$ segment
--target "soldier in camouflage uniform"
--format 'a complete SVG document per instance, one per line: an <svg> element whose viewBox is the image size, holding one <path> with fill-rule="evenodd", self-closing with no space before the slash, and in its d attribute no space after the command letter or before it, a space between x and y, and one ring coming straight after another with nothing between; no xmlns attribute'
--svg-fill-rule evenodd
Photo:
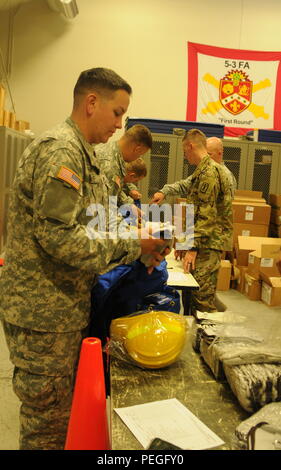
<svg viewBox="0 0 281 470"><path fill-rule="evenodd" d="M192 291L191 312L197 310L211 312L216 310L215 297L218 269L219 270L222 251L228 251L232 249L232 198L229 178L227 176L221 165L214 162L207 153L206 144L206 137L201 131L194 129L186 133L183 139L184 154L190 164L197 166L189 181L183 180L171 185L166 185L161 191L154 194L152 202L159 203L163 200L166 194L177 194L186 197L186 203L194 205L194 239L189 249L184 252L176 252L176 257L183 258L183 265L186 273L191 271L194 277L200 286L199 291Z"/></svg>
<svg viewBox="0 0 281 470"><path fill-rule="evenodd" d="M20 414L20 449L56 450L64 448L76 369L82 340L86 335L89 322L91 289L99 273L109 270L119 264L130 263L144 253L153 253L152 266L158 265L163 258L154 251L165 242L159 240L132 238L123 239L104 236L88 237L87 225L91 219L85 211L93 204L103 204L106 208L108 190L106 178L101 174L92 144L107 141L122 124L122 118L128 107L132 88L112 70L98 68L82 72L74 88L74 104L71 117L54 129L33 141L25 151L20 159L11 196L5 263L0 280L1 303L0 311L11 360L15 366L13 380L14 391L22 402Z"/></svg>
<svg viewBox="0 0 281 470"><path fill-rule="evenodd" d="M226 175L229 180L231 190L232 198L234 198L235 191L237 188L237 183L234 175L224 163L223 158L223 145L221 139L220 139L216 137L211 137L207 139L207 151L208 153L214 161L221 165L226 174Z"/></svg>
<svg viewBox="0 0 281 470"><path fill-rule="evenodd" d="M118 207L124 204L132 204L136 198L137 187L134 184L123 182L127 172L126 169L126 163L132 162L146 153L152 146L152 137L149 129L145 126L138 124L128 129L119 140L95 146L95 152L99 160L101 171L105 174L108 179L110 188L110 193L117 196Z"/></svg>
<svg viewBox="0 0 281 470"><path fill-rule="evenodd" d="M234 198L235 191L237 188L237 183L235 177L231 171L227 168L223 161L223 147L221 139L215 137L211 137L206 140L207 146L207 151L210 156L216 163L220 164L224 172L226 177L229 181L231 193L232 198ZM178 195L178 197L184 198L188 191L191 184L192 178L192 174L188 178L184 179L172 184L168 184L163 187L160 191L166 196L171 195ZM153 199L154 202L159 203L158 200ZM162 198L162 196L159 197Z"/></svg>

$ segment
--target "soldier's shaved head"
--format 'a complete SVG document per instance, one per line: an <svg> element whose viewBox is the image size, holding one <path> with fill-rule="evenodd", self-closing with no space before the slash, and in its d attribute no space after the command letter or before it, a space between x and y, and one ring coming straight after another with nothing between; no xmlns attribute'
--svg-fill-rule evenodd
<svg viewBox="0 0 281 470"><path fill-rule="evenodd" d="M211 137L207 139L207 149L208 153L214 161L215 161L220 164L222 163L223 155L223 147L222 140L216 137Z"/></svg>
<svg viewBox="0 0 281 470"><path fill-rule="evenodd" d="M86 70L81 73L75 85L73 94L74 98L74 107L78 106L80 102L82 97L93 91L97 92L105 96L109 96L114 92L118 90L122 90L126 91L130 96L132 92L131 86L127 82L111 69L101 68L91 68L93 69Z"/></svg>

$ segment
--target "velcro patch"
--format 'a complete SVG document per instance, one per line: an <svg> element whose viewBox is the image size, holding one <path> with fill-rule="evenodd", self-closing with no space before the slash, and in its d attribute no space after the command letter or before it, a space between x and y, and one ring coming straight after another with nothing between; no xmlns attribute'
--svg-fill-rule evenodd
<svg viewBox="0 0 281 470"><path fill-rule="evenodd" d="M209 184L207 183L202 183L200 187L199 186L199 191L202 193L206 193L209 187Z"/></svg>
<svg viewBox="0 0 281 470"><path fill-rule="evenodd" d="M68 168L62 165L56 177L68 183L76 189L78 190L80 186L81 182L81 180L79 176L74 172Z"/></svg>

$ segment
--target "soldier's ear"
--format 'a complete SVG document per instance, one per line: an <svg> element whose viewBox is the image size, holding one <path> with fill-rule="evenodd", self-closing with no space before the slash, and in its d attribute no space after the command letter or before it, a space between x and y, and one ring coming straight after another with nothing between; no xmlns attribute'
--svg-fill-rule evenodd
<svg viewBox="0 0 281 470"><path fill-rule="evenodd" d="M86 101L86 109L88 114L91 115L92 115L96 107L97 102L98 98L97 94L93 92L87 95L85 99Z"/></svg>

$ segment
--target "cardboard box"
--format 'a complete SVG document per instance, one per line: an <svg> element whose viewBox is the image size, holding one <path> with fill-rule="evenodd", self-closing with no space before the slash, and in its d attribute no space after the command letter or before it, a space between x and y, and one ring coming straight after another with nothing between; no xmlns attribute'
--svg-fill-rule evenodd
<svg viewBox="0 0 281 470"><path fill-rule="evenodd" d="M279 258L280 260L281 252L281 242L280 246L276 245L261 245L256 251L249 253L248 264L248 272L253 278L260 279L262 273L268 277L281 276L278 268L276 263Z"/></svg>
<svg viewBox="0 0 281 470"><path fill-rule="evenodd" d="M245 274L247 271L248 267L246 266L237 266L237 267L239 271L239 276L237 280L237 290L242 293L246 292L245 291Z"/></svg>
<svg viewBox="0 0 281 470"><path fill-rule="evenodd" d="M261 225L269 225L270 220L271 206L267 204L259 204L251 202L241 202L233 200L232 204L233 214L233 223L243 223Z"/></svg>
<svg viewBox="0 0 281 470"><path fill-rule="evenodd" d="M15 125L15 129L21 131L23 131L27 129L30 129L30 123L26 121L20 120L16 120Z"/></svg>
<svg viewBox="0 0 281 470"><path fill-rule="evenodd" d="M272 277L267 280L267 282L263 281L262 282L261 296L261 300L266 304L270 306L280 306L281 304L281 277Z"/></svg>
<svg viewBox="0 0 281 470"><path fill-rule="evenodd" d="M9 125L10 128L15 129L16 127L16 114L12 112L10 112L10 116Z"/></svg>
<svg viewBox="0 0 281 470"><path fill-rule="evenodd" d="M238 223L234 223L233 226L233 241L234 245L238 240L238 236L250 236L263 237L267 237L269 228L268 225L254 224Z"/></svg>
<svg viewBox="0 0 281 470"><path fill-rule="evenodd" d="M277 238L262 237L242 236L238 236L238 240L235 246L235 253L237 261L237 265L242 266L248 266L248 257L249 253L255 251L262 245L270 244L273 245L281 245L281 239Z"/></svg>
<svg viewBox="0 0 281 470"><path fill-rule="evenodd" d="M263 195L261 191L244 190L240 190L239 189L235 190L235 196L234 194L235 199L239 197L247 198L248 199L250 198L261 199Z"/></svg>
<svg viewBox="0 0 281 470"><path fill-rule="evenodd" d="M217 284L217 285L216 289L220 291L225 291L229 289L230 285L231 274L231 270L232 266L229 260L221 260L221 263L218 275Z"/></svg>
<svg viewBox="0 0 281 470"><path fill-rule="evenodd" d="M261 281L260 281L256 279L251 276L246 272L245 275L245 293L250 300L260 300L261 298Z"/></svg>
<svg viewBox="0 0 281 470"><path fill-rule="evenodd" d="M3 126L8 127L9 127L10 121L10 112L6 110L4 110L3 115Z"/></svg>

